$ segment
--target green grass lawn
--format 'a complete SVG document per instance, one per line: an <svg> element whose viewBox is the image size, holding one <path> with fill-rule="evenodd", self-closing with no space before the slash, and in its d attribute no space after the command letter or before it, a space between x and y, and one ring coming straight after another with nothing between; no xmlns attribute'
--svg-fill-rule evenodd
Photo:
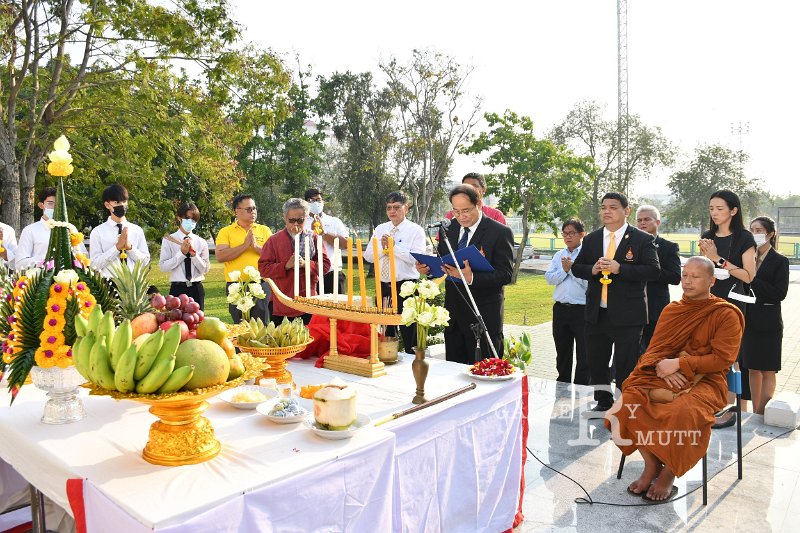
<svg viewBox="0 0 800 533"><path fill-rule="evenodd" d="M520 273L516 284L507 286L505 290L506 299L505 306L505 322L509 324L521 324L534 325L551 320L552 296L553 289L546 282L543 275ZM225 295L225 284L222 265L212 255L211 260L211 270L206 277L204 284L206 293L205 308L205 315L218 317L225 322L231 322ZM165 294L169 291L169 282L168 275L159 270L155 263L151 272L151 283L155 285ZM368 294L374 294L374 277L366 280Z"/></svg>

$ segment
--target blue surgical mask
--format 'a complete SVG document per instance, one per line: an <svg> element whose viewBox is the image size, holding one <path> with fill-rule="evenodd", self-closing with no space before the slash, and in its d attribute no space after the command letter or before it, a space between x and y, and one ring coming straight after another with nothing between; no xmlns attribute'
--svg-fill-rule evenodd
<svg viewBox="0 0 800 533"><path fill-rule="evenodd" d="M52 208L44 208L43 211L44 216L48 219L52 219L54 215L54 209Z"/></svg>
<svg viewBox="0 0 800 533"><path fill-rule="evenodd" d="M309 203L310 211L311 213L317 215L322 213L324 204L322 201L315 201Z"/></svg>
<svg viewBox="0 0 800 533"><path fill-rule="evenodd" d="M192 219L182 219L181 223L181 227L188 233L191 233L195 228L197 224L197 222Z"/></svg>

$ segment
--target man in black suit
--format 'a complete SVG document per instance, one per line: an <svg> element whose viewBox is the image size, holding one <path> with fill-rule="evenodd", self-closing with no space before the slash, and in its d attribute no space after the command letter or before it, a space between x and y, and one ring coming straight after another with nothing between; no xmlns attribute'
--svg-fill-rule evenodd
<svg viewBox="0 0 800 533"><path fill-rule="evenodd" d="M461 184L452 189L449 195L455 222L446 230L446 236L454 251L474 244L494 268L492 272L474 272L466 260L462 270L464 279L469 286L498 356L502 358L503 332L504 287L511 281L513 266L513 234L510 228L493 220L482 214L482 200L477 190L470 185ZM463 283L450 281L449 277L445 283L445 308L450 312L450 321L444 332L447 360L467 364L476 362L476 325L478 321L473 311ZM480 334L481 359L493 356L485 336ZM443 257L450 253L444 240L440 239L437 252ZM447 275L460 278L458 270L452 266L444 265ZM422 274L429 274L429 267L417 262L417 270Z"/></svg>
<svg viewBox="0 0 800 533"><path fill-rule="evenodd" d="M647 324L647 306L645 288L646 282L657 280L660 272L658 259L652 236L627 224L626 218L630 213L627 199L622 193L610 192L602 196L601 217L604 227L594 231L585 237L582 248L571 269L574 276L588 280L585 311L586 327L586 341L592 385L596 386L594 395L597 403L592 410L596 416L612 407L614 397L610 390L610 378L609 363L613 349L616 387L620 388L637 363L643 324Z"/></svg>
<svg viewBox="0 0 800 533"><path fill-rule="evenodd" d="M646 287L648 307L648 323L643 327L640 354L644 353L648 347L658 320L662 311L670 301L669 285L678 285L681 280L681 263L679 253L679 245L658 235L658 230L661 223L660 212L654 205L642 205L637 208L636 216L637 228L654 236L654 244L656 248L661 272L657 280L648 282Z"/></svg>

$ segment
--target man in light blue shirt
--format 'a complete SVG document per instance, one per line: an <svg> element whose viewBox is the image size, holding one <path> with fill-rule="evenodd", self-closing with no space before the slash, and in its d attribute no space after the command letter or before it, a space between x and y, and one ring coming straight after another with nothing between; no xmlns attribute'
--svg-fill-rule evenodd
<svg viewBox="0 0 800 533"><path fill-rule="evenodd" d="M588 359L585 342L585 306L588 281L575 277L571 271L572 263L580 252L582 240L585 235L584 224L576 217L562 223L562 236L566 247L555 254L545 275L548 284L555 286L553 297L555 302L553 308L552 330L557 354L556 364L558 373L557 381L584 385L588 385L590 380ZM575 346L576 364L574 381L572 377L573 357L573 345Z"/></svg>

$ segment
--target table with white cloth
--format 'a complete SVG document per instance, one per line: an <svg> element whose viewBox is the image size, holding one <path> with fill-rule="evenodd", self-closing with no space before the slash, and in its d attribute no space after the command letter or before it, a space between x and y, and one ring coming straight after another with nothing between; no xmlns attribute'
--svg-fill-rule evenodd
<svg viewBox="0 0 800 533"><path fill-rule="evenodd" d="M522 445L521 438L522 397L519 379L500 382L479 382L476 389L386 424L361 430L351 439L336 441L321 439L302 424L278 426L255 411L239 410L214 397L205 415L212 422L223 449L218 457L197 465L170 467L148 464L141 456L153 417L143 404L82 394L87 414L81 422L53 427L40 422L45 395L34 387L25 385L10 408L7 393L0 396L0 458L54 502L73 515L84 514L87 531L446 531L503 531L510 528L519 502ZM410 407L415 387L409 359L388 367L386 377L365 378L314 367L310 361L291 361L289 367L298 386L328 382L334 376L356 385L359 411L376 420ZM425 387L428 399L470 384L462 365L429 358L430 370ZM67 480L82 480L77 511L73 484L72 501L67 495Z"/></svg>

